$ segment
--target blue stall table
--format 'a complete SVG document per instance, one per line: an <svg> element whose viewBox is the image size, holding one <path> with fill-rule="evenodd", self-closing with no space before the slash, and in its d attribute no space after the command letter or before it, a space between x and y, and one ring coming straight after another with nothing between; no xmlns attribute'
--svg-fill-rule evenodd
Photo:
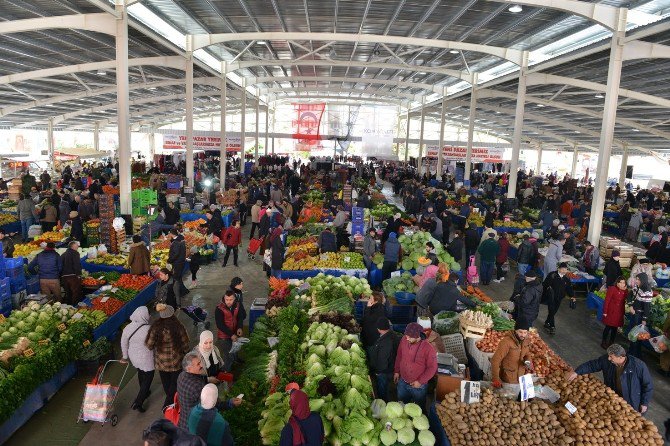
<svg viewBox="0 0 670 446"><path fill-rule="evenodd" d="M593 293L589 292L587 295L587 299L586 304L587 304L587 308L591 310L595 310L597 314L597 318L599 321L602 320L603 309L604 305L604 300L597 295Z"/></svg>
<svg viewBox="0 0 670 446"><path fill-rule="evenodd" d="M603 218L611 219L618 218L619 216L619 212L617 211L607 211L607 210L603 212Z"/></svg>
<svg viewBox="0 0 670 446"><path fill-rule="evenodd" d="M83 269L87 271L92 273L97 272L117 272L121 274L130 272L130 270L123 266L114 266L110 265L89 263L87 260L87 255L80 260Z"/></svg>
<svg viewBox="0 0 670 446"><path fill-rule="evenodd" d="M68 364L50 379L39 386L35 390L12 415L12 417L5 421L0 428L0 444L4 444L8 439L38 411L43 407L46 403L64 384L75 376L76 372L76 366L74 362Z"/></svg>
<svg viewBox="0 0 670 446"><path fill-rule="evenodd" d="M20 233L21 231L21 225L20 221L16 221L16 222L9 223L5 225L0 226L6 233L11 233L15 232Z"/></svg>
<svg viewBox="0 0 670 446"><path fill-rule="evenodd" d="M282 271L281 274L282 279L292 279L303 280L308 278L317 276L320 272L330 276L339 277L344 275L348 275L360 278L365 278L369 275L367 270L350 270L328 269L311 269L313 270L297 271Z"/></svg>
<svg viewBox="0 0 670 446"><path fill-rule="evenodd" d="M658 288L663 288L670 283L670 279L666 279L656 278L654 276L654 279L656 283Z"/></svg>
<svg viewBox="0 0 670 446"><path fill-rule="evenodd" d="M571 282L573 285L578 284L586 284L587 293L591 293L591 289L600 287L602 279L597 276L593 276L593 278L588 278L581 276L578 278L571 278Z"/></svg>

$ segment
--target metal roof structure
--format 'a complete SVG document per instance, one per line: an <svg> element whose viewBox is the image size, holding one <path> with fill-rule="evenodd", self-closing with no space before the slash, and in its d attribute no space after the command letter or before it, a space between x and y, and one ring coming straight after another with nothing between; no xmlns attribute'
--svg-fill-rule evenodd
<svg viewBox="0 0 670 446"><path fill-rule="evenodd" d="M225 69L228 83L228 112L239 112L242 82L246 82L247 107L258 97L264 106L327 97L336 101L395 104L419 114L422 100L426 99L428 116L440 115L442 96L448 98L445 109L448 121L468 123L472 76L477 73L475 127L508 140L512 137L520 66L528 59L528 78L522 141L557 148L598 150L610 51L610 40L619 8L627 8L626 42L613 149L614 154L626 147L645 153L669 152L670 120L666 115L670 101L668 46L670 38L669 0L629 1L470 0L458 2L442 0L143 0L127 2L130 27L128 45L131 124L155 126L184 118L186 103L185 69L189 50L194 56L194 115L219 110L220 78ZM103 0L2 0L0 15L0 128L22 127L90 129L116 125L115 36L109 20L115 18L114 2Z"/></svg>

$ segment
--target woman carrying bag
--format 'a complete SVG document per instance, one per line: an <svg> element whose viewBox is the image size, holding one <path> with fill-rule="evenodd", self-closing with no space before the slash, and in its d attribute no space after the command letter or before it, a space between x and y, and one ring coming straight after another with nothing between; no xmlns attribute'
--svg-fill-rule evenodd
<svg viewBox="0 0 670 446"><path fill-rule="evenodd" d="M130 361L137 370L138 381L140 389L131 407L132 409L143 413L145 410L142 405L149 395L155 369L153 351L146 347L145 343L150 327L150 317L149 312L146 306L140 306L130 316L130 323L123 329L121 340L122 357L124 362Z"/></svg>

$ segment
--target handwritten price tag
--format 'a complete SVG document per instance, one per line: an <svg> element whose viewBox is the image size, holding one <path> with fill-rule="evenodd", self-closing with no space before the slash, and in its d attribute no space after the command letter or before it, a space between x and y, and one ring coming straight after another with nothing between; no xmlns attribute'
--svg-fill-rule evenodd
<svg viewBox="0 0 670 446"><path fill-rule="evenodd" d="M4 323L6 319L4 315L0 314L0 323Z"/></svg>
<svg viewBox="0 0 670 446"><path fill-rule="evenodd" d="M83 318L83 314L79 312L77 313L75 313L72 317L72 319L77 320Z"/></svg>
<svg viewBox="0 0 670 446"><path fill-rule="evenodd" d="M33 350L29 348L30 349L25 350L23 354L24 354L25 357L31 357L35 354Z"/></svg>
<svg viewBox="0 0 670 446"><path fill-rule="evenodd" d="M295 324L292 328L295 333L298 333L299 331L299 327L296 325Z"/></svg>
<svg viewBox="0 0 670 446"><path fill-rule="evenodd" d="M565 405L566 409L570 412L571 415L573 415L576 413L577 409L572 403L568 401Z"/></svg>
<svg viewBox="0 0 670 446"><path fill-rule="evenodd" d="M64 323L62 323L57 326L58 330L63 331L67 330L66 329L66 327Z"/></svg>
<svg viewBox="0 0 670 446"><path fill-rule="evenodd" d="M38 343L41 347L42 346L48 345L49 341L48 339L41 339L43 340L39 340Z"/></svg>
<svg viewBox="0 0 670 446"><path fill-rule="evenodd" d="M83 340L83 345L84 347L88 347L91 344L89 340L87 338L84 342Z"/></svg>
<svg viewBox="0 0 670 446"><path fill-rule="evenodd" d="M103 296L105 297L101 298L100 303L105 303L108 299L109 301L109 296Z"/></svg>

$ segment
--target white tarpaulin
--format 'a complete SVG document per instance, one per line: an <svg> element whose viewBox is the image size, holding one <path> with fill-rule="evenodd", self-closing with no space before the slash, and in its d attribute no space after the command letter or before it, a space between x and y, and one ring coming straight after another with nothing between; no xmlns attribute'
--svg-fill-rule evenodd
<svg viewBox="0 0 670 446"><path fill-rule="evenodd" d="M509 160L511 158L505 156L505 148L473 147L472 152L472 162L487 162L491 163L498 162L502 162L505 160ZM466 157L466 147L443 146L443 160L453 160L464 161ZM427 146L427 151L426 156L431 157L438 157L437 145Z"/></svg>
<svg viewBox="0 0 670 446"><path fill-rule="evenodd" d="M221 138L217 136L193 136L193 146L194 150L218 151L220 148ZM163 149L180 150L186 150L186 135L181 135L167 134L163 136ZM226 136L226 147L228 152L240 152L241 136Z"/></svg>
<svg viewBox="0 0 670 446"><path fill-rule="evenodd" d="M374 157L382 159L397 159L397 155L393 153L393 139L396 133L397 117L397 109L393 107L362 107L365 109L370 109L371 113L366 110L362 110L359 119L361 123L362 131L362 153L368 157Z"/></svg>

